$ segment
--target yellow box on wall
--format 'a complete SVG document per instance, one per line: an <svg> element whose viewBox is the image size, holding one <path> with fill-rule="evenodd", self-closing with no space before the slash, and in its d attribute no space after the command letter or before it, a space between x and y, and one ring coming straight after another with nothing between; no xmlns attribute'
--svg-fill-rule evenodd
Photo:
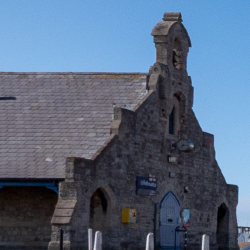
<svg viewBox="0 0 250 250"><path fill-rule="evenodd" d="M122 211L122 223L136 223L136 209L123 208Z"/></svg>

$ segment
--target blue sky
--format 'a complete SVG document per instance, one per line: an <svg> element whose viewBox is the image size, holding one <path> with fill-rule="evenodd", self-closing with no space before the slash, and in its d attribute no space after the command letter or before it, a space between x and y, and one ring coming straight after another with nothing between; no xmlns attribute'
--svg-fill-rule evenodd
<svg viewBox="0 0 250 250"><path fill-rule="evenodd" d="M150 33L154 25L161 20L164 12L181 12L184 24L190 36L192 45L189 52L187 63L188 73L191 77L194 88L194 111L203 130L215 135L216 158L228 183L239 185L238 224L250 226L250 194L248 186L250 178L249 168L250 150L250 132L249 128L250 100L249 96L250 90L250 25L250 0L230 0L135 0L118 1L112 0L74 0L70 1L62 0L9 0L0 0L0 71L44 71L122 72L147 72L149 68L155 61L155 50L152 37Z"/></svg>

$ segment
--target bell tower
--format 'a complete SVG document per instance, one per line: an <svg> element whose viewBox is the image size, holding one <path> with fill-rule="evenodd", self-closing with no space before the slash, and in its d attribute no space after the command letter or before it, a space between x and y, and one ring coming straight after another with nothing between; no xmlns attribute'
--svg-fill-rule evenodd
<svg viewBox="0 0 250 250"><path fill-rule="evenodd" d="M160 114L166 121L168 133L171 136L179 137L179 132L181 128L181 124L187 122L186 119L191 110L193 102L193 88L191 85L191 78L188 76L186 68L187 56L191 42L187 32L182 23L181 13L177 12L172 12L163 14L163 20L155 25L151 34L153 36L156 50L156 63L150 68L149 73L148 89L156 91L158 93L160 101Z"/></svg>
<svg viewBox="0 0 250 250"><path fill-rule="evenodd" d="M156 24L153 29L151 35L154 36L154 41L156 49L156 62L158 62L167 65L172 66L177 69L186 70L186 60L188 51L191 46L191 42L187 32L185 28L182 23L181 13L177 12L178 13L164 13L163 17L163 21Z"/></svg>

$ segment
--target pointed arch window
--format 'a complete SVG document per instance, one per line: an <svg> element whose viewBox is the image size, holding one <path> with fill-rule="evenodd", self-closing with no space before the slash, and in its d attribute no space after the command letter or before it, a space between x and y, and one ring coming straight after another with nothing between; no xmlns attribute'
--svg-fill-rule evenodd
<svg viewBox="0 0 250 250"><path fill-rule="evenodd" d="M169 134L174 134L174 118L175 108L174 106L169 116Z"/></svg>
<svg viewBox="0 0 250 250"><path fill-rule="evenodd" d="M105 227L109 226L110 216L110 199L108 195L104 189L102 188L98 188L93 194L90 199L90 205L89 224L90 228L91 228L95 231L100 230L98 231L103 231Z"/></svg>

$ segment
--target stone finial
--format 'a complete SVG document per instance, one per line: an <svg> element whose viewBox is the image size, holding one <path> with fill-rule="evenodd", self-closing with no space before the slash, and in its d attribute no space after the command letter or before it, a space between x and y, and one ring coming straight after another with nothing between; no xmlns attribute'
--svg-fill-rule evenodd
<svg viewBox="0 0 250 250"><path fill-rule="evenodd" d="M181 13L179 12L165 12L162 19L164 21L175 21L182 22Z"/></svg>

